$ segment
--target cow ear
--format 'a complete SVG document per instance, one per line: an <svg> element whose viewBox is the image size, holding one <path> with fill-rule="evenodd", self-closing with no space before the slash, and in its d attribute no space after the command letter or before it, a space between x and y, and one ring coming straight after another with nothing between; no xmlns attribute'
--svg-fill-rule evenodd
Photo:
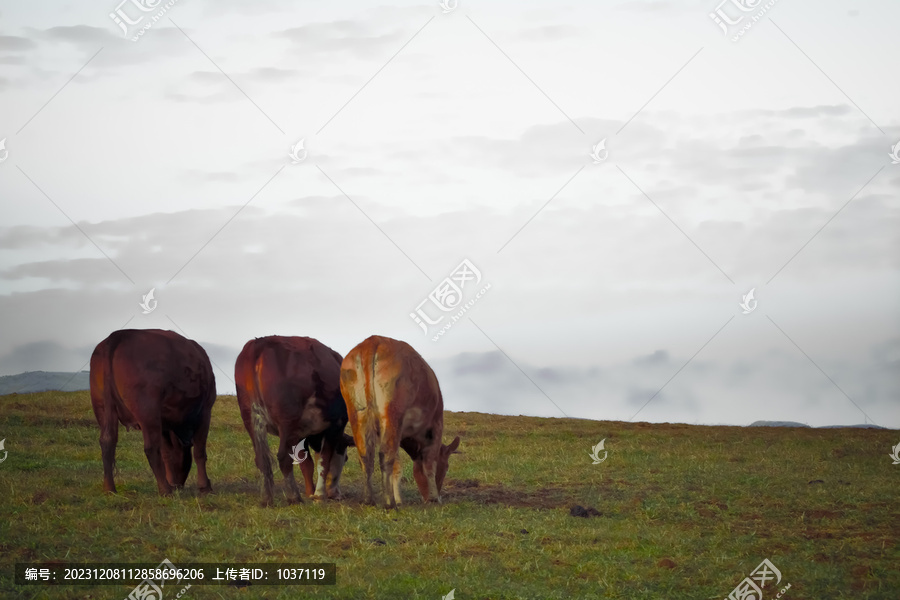
<svg viewBox="0 0 900 600"><path fill-rule="evenodd" d="M455 451L458 447L460 442L460 438L461 437L457 436L455 438L447 448L448 453L460 453Z"/></svg>

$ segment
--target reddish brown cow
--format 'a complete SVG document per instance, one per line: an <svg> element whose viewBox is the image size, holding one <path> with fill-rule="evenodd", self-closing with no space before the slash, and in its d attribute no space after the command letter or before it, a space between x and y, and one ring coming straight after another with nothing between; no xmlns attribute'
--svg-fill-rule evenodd
<svg viewBox="0 0 900 600"><path fill-rule="evenodd" d="M316 499L326 496L326 479L331 476L327 491L327 498L340 498L339 480L347 455L347 447L353 445L353 439L343 433L348 419L346 408L340 392L340 374L341 356L317 340L307 337L270 336L247 341L235 364L235 380L241 416L252 441L257 465L263 476L261 505L270 506L273 500L273 482L271 454L268 446L267 433L278 435L280 439L277 459L288 490L288 503L303 502L293 472L292 449L305 438L306 445L299 455L302 459L309 450L320 451L319 476L315 491ZM300 461L300 469L304 477L307 497L313 495L313 459Z"/></svg>
<svg viewBox="0 0 900 600"><path fill-rule="evenodd" d="M151 329L115 331L95 348L90 361L90 388L93 411L101 429L100 442L104 473L104 491L116 493L113 475L119 423L142 431L145 453L156 479L160 495L169 495L174 487L182 489L191 468L191 446L197 465L198 488L201 493L212 491L206 468L206 444L210 423L212 407L216 399L215 379L208 356L200 345L172 331Z"/></svg>
<svg viewBox="0 0 900 600"><path fill-rule="evenodd" d="M361 464L366 475L365 502L374 504L371 482L376 452L380 462L385 508L393 508L401 503L399 449L403 448L414 462L413 475L423 500L441 502L440 493L448 467L449 454L455 453L460 441L459 435L448 445L442 445L443 421L443 401L436 376L424 359L406 342L373 335L351 350L342 362L340 384Z"/></svg>

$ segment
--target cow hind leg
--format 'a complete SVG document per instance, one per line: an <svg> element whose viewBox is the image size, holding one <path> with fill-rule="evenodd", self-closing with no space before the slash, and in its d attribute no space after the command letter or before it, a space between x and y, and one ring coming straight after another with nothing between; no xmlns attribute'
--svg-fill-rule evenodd
<svg viewBox="0 0 900 600"><path fill-rule="evenodd" d="M358 456L360 464L365 480L363 494L364 494L363 503L370 505L375 505L374 494L372 486L372 478L375 467L374 463L375 453L374 449L375 445L373 440L366 438L362 448L358 448Z"/></svg>
<svg viewBox="0 0 900 600"><path fill-rule="evenodd" d="M392 452L389 449L387 453L381 452L379 455L382 477L382 487L384 498L384 505L385 509L397 508L400 503L399 498L399 458L396 451Z"/></svg>
<svg viewBox="0 0 900 600"><path fill-rule="evenodd" d="M382 484L381 489L383 502L386 509L391 508L391 503L392 497L389 493L389 477L386 469L384 452L380 451L378 455L379 459L379 467L382 478Z"/></svg>
<svg viewBox="0 0 900 600"><path fill-rule="evenodd" d="M197 472L198 492L202 494L208 493L212 491L212 487L206 470L207 456L206 447L211 418L211 414L205 414L200 427L195 434L193 440L193 456L197 466Z"/></svg>
<svg viewBox="0 0 900 600"><path fill-rule="evenodd" d="M374 455L371 453L364 454L360 452L359 457L361 467L365 475L364 498L364 503L370 505L375 505L374 494L372 486L372 478L375 467L374 462Z"/></svg>
<svg viewBox="0 0 900 600"><path fill-rule="evenodd" d="M115 451L117 446L119 425L117 416L114 413L108 423L102 427L101 431L100 442L102 460L104 473L103 482L104 492L116 493L114 480L115 462Z"/></svg>
<svg viewBox="0 0 900 600"><path fill-rule="evenodd" d="M398 506L401 504L400 484L401 476L401 466L398 454L394 462L391 478L392 480L392 484L393 496Z"/></svg>
<svg viewBox="0 0 900 600"><path fill-rule="evenodd" d="M144 451L157 482L159 495L170 495L172 492L172 486L168 483L166 473L166 468L163 461L162 452L163 439L161 427L159 425L147 424L143 424L142 429L144 441Z"/></svg>
<svg viewBox="0 0 900 600"><path fill-rule="evenodd" d="M173 488L180 488L178 481L180 470L180 458L177 446L171 438L171 432L164 432L161 438L161 455L166 474L166 479L169 485Z"/></svg>
<svg viewBox="0 0 900 600"><path fill-rule="evenodd" d="M302 503L302 497L293 473L293 461L290 452L290 448L300 442L288 437L287 432L282 431L280 434L280 443L277 458L285 483L287 490L287 500L289 504Z"/></svg>
<svg viewBox="0 0 900 600"><path fill-rule="evenodd" d="M387 421L381 422L382 437L381 454L378 456L383 457L381 466L383 490L385 501L385 508L396 508L401 502L399 490L400 468L399 456L400 442L398 433Z"/></svg>

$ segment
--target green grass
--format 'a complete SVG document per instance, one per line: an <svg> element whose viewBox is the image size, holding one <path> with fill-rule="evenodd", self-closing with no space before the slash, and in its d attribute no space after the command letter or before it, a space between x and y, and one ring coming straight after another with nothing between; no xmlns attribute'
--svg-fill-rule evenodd
<svg viewBox="0 0 900 600"><path fill-rule="evenodd" d="M452 457L442 505L422 505L411 477L411 463L404 453L403 507L395 512L361 505L361 473L354 449L344 473L344 501L286 506L280 473L276 473L276 507L258 507L258 475L234 397L219 397L214 410L208 452L214 494L198 498L194 468L184 491L161 499L142 450L141 433L119 429L117 495L103 494L98 430L87 392L47 393L0 396L0 439L6 438L7 461L0 463L0 598L126 598L130 586L14 587L12 575L15 562L174 562L336 562L338 585L325 587L249 587L193 586L182 598L424 598L437 600L454 588L456 599L722 599L766 557L782 571L786 600L900 599L900 504L897 499L900 465L892 465L888 453L900 440L896 431L712 427L445 413L445 442L460 433L462 455ZM593 466L587 451L605 437L608 460ZM586 519L569 516L572 504L596 508L603 515Z"/></svg>

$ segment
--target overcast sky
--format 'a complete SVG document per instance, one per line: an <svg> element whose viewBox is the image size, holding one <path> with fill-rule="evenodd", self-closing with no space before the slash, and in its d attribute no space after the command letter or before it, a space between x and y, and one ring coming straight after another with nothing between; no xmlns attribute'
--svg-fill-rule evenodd
<svg viewBox="0 0 900 600"><path fill-rule="evenodd" d="M174 329L204 345L216 365L218 393L233 393L233 361L247 339L272 334L313 336L342 354L375 332L408 341L435 367L449 410L605 419L743 425L758 419L799 421L814 425L870 423L900 428L900 168L889 155L900 140L900 84L895 57L900 3L888 0L807 3L783 0L744 12L730 0L571 2L418 2L177 1L173 4L93 2L0 3L0 206L0 374L85 368L94 345L120 327ZM441 301L470 308L434 341L451 316L428 297L466 259L477 271ZM732 22L726 35L709 15L718 9ZM152 287L155 295L147 315L139 304ZM125 36L112 17L133 21Z"/></svg>

